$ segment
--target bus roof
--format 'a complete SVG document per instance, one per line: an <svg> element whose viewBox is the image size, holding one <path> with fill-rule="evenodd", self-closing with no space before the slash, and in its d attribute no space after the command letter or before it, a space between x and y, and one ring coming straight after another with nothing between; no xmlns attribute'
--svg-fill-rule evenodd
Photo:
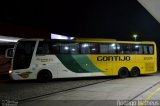
<svg viewBox="0 0 160 106"><path fill-rule="evenodd" d="M110 41L116 41L116 39L110 39L106 38L108 39L104 38L75 38L74 41L85 42L85 41L90 42L91 41L98 42L101 41L99 42Z"/></svg>
<svg viewBox="0 0 160 106"><path fill-rule="evenodd" d="M104 42L118 43L129 43L140 44L138 43L144 44L148 43L149 44L155 44L155 42L153 41L118 41L115 39L110 39L96 38L76 38L72 40L64 40L50 39L43 39L36 38L32 39L22 39L18 41L28 41L35 40L44 41L48 41L63 42L99 42L106 43Z"/></svg>

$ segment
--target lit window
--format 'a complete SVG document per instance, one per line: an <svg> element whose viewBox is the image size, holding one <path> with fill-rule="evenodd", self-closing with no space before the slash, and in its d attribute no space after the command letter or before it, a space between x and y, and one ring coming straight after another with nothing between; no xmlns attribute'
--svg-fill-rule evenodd
<svg viewBox="0 0 160 106"><path fill-rule="evenodd" d="M135 48L139 48L139 45L135 45Z"/></svg>
<svg viewBox="0 0 160 106"><path fill-rule="evenodd" d="M75 49L73 48L70 50L75 51Z"/></svg>
<svg viewBox="0 0 160 106"><path fill-rule="evenodd" d="M86 43L81 46L85 48L89 46L87 43Z"/></svg>
<svg viewBox="0 0 160 106"><path fill-rule="evenodd" d="M114 43L110 45L113 47L115 47L115 43Z"/></svg>
<svg viewBox="0 0 160 106"><path fill-rule="evenodd" d="M70 48L67 46L65 46L64 49L67 50Z"/></svg>
<svg viewBox="0 0 160 106"><path fill-rule="evenodd" d="M93 48L92 47L92 51L95 51L97 49Z"/></svg>

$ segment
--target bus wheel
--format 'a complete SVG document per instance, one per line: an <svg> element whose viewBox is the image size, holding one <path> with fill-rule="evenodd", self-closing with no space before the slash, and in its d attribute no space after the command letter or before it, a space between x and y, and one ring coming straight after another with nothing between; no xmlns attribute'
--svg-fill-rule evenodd
<svg viewBox="0 0 160 106"><path fill-rule="evenodd" d="M132 77L136 77L140 75L140 69L138 67L134 67L131 69L130 76Z"/></svg>
<svg viewBox="0 0 160 106"><path fill-rule="evenodd" d="M125 78L129 76L129 73L127 68L123 67L121 68L120 69L118 73L118 76L121 78Z"/></svg>
<svg viewBox="0 0 160 106"><path fill-rule="evenodd" d="M47 82L51 80L52 79L52 75L50 71L46 70L41 70L38 74L37 79L38 81L43 82Z"/></svg>

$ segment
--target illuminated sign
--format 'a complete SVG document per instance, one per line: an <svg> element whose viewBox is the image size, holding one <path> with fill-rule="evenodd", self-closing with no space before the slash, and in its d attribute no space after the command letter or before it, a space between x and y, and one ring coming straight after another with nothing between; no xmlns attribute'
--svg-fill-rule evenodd
<svg viewBox="0 0 160 106"><path fill-rule="evenodd" d="M51 33L51 39L63 39L70 40L74 39L74 37L61 35L57 34L55 34Z"/></svg>

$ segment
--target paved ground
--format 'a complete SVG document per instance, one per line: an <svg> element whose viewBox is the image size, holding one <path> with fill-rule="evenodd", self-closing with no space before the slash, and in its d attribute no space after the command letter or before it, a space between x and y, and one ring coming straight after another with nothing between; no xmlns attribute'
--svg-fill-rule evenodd
<svg viewBox="0 0 160 106"><path fill-rule="evenodd" d="M19 104L21 106L36 106L34 105L43 106L76 106L83 106L81 105L90 106L95 106L100 105L98 106L102 106L125 105L133 105L134 102L136 104L134 105L139 105L141 102L141 104L146 106L148 100L159 100L160 98L160 74L155 74L157 75L149 76L143 76L134 78L118 79L100 83L97 84L84 87L75 89L70 91L68 91L61 93L56 94L47 96L45 97L39 98L29 101L24 102ZM160 105L159 101L152 101L157 104L154 106L158 106ZM138 101L136 100L144 100L145 102ZM139 103L139 104L136 103L140 102Z"/></svg>
<svg viewBox="0 0 160 106"><path fill-rule="evenodd" d="M76 88L84 86L101 82L111 80L111 78L110 77L104 78L106 77L100 78L102 77L99 77L95 78L88 78L66 79L54 80L50 82L46 83L40 83L36 81L10 81L9 79L5 78L1 78L0 81L0 100L12 100L21 101L27 99L36 97L44 95L52 94L58 92L64 91Z"/></svg>

